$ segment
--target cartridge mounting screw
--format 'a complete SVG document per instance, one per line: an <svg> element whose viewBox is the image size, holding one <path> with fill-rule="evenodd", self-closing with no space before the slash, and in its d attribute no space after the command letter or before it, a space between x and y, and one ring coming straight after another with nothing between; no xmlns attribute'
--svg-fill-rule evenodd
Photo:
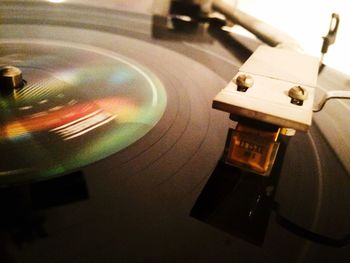
<svg viewBox="0 0 350 263"><path fill-rule="evenodd" d="M237 87L237 91L246 92L248 88L251 88L253 86L254 82L253 78L249 75L245 74L241 74L237 76L235 80Z"/></svg>
<svg viewBox="0 0 350 263"><path fill-rule="evenodd" d="M300 86L294 86L288 91L288 95L291 99L291 103L300 106L302 106L305 99L306 101L308 94L308 93L306 89Z"/></svg>

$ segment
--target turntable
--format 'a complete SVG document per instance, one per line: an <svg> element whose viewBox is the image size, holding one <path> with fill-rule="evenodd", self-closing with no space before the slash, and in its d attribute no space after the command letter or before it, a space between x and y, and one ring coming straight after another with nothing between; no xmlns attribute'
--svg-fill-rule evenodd
<svg viewBox="0 0 350 263"><path fill-rule="evenodd" d="M168 1L117 1L99 3L78 1L0 1L1 36L0 41L1 86L0 161L1 202L0 261L46 262L127 261L281 262L345 262L349 255L348 243L350 228L349 159L348 122L344 122L346 104L335 101L326 105L325 109L302 124L292 121L282 124L277 117L267 124L286 128L280 139L273 166L262 176L243 167L232 166L222 155L229 152L227 135L237 132L237 122L244 128L252 124L226 107L222 101L213 105L224 88L232 88L234 77L251 69L247 62L256 55L262 43L272 39L252 39L221 29L226 22L221 15L208 16L209 0L199 7L199 1ZM313 88L320 86L340 90L345 88L347 77L325 66ZM259 126L265 119L258 115ZM313 105L305 103L309 110ZM315 101L320 99L317 91Z"/></svg>

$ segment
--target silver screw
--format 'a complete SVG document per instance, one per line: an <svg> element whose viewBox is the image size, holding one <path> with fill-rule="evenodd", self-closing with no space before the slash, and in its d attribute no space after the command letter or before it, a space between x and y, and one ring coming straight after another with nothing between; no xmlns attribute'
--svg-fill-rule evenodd
<svg viewBox="0 0 350 263"><path fill-rule="evenodd" d="M241 74L239 75L238 75L235 81L237 86L237 91L246 92L248 88L251 88L253 86L254 82L253 78L249 75L245 74Z"/></svg>
<svg viewBox="0 0 350 263"><path fill-rule="evenodd" d="M302 87L300 86L293 86L288 92L288 96L291 97L291 103L299 106L303 105L303 101L307 99L308 95L307 91Z"/></svg>

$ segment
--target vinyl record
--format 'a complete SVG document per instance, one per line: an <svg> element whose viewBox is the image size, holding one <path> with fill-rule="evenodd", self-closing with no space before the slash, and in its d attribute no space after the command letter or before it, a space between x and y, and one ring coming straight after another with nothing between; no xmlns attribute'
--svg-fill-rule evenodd
<svg viewBox="0 0 350 263"><path fill-rule="evenodd" d="M21 173L27 180L30 175L34 179L63 174L80 168L95 161L106 157L121 150L140 138L145 134L158 122L164 111L166 103L166 96L164 88L155 75L136 63L116 54L87 46L82 46L61 42L23 40L2 41L1 45L1 58L0 63L4 65L14 65L22 70L22 74L25 79L25 85L19 89L14 89L12 93L2 96L1 101L2 105L1 146L2 151L6 153L1 164L0 178L7 180L14 178L21 181Z"/></svg>
<svg viewBox="0 0 350 263"><path fill-rule="evenodd" d="M70 3L55 5L47 3L12 3L0 4L1 19L0 62L21 68L27 86L1 101L1 158L7 161L0 164L2 188L0 202L4 215L1 220L0 238L4 245L4 259L28 262L144 261L157 262L171 261L232 262L326 262L330 260L342 262L349 254L346 244L333 249L339 243L323 242L322 236L339 241L349 232L349 179L347 173L315 124L308 133L299 133L290 139L283 158L279 158L272 178L266 180L230 167L222 168L220 160L223 153L228 128L233 125L227 114L211 108L212 99L231 79L260 42L203 25L184 31L160 23L152 16ZM282 225L278 218L288 219L292 226ZM201 217L192 212L200 207ZM9 10L16 10L15 16Z"/></svg>

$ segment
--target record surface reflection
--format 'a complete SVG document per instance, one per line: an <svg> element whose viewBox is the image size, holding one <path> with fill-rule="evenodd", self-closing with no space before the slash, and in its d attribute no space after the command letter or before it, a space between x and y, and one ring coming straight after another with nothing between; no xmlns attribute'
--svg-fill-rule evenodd
<svg viewBox="0 0 350 263"><path fill-rule="evenodd" d="M15 89L12 94L1 96L1 130L0 135L1 149L8 154L4 155L5 161L1 162L0 170L1 179L17 174L21 174L45 177L65 173L106 157L123 149L145 135L160 120L166 105L166 93L160 81L154 74L144 67L129 59L116 53L93 47L56 41L37 41L28 39L1 41L1 65L12 65L21 69L23 77L26 83L23 88Z"/></svg>

